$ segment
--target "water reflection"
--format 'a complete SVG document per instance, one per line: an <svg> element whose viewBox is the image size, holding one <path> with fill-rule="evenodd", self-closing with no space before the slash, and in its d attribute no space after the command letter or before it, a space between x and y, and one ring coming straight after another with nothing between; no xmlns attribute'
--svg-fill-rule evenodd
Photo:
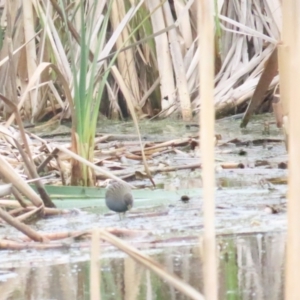
<svg viewBox="0 0 300 300"><path fill-rule="evenodd" d="M232 237L218 237L219 253L219 299L241 299L246 300L255 299L259 300L268 299L276 300L283 299L283 277L285 234L281 233L271 234L239 235ZM41 261L40 266L32 267L31 261L19 268L14 261L14 268L6 268L0 267L0 300L22 300L26 299L37 300L73 300L89 299L89 261L85 262L47 265ZM128 257L122 255L112 258L106 252L101 261L101 295L103 300L134 299L173 299L179 300L188 299L175 289L164 282L158 277L136 263ZM166 248L151 255L168 270L175 273L198 290L202 291L203 285L202 265L199 248L195 246L180 246L171 248Z"/></svg>

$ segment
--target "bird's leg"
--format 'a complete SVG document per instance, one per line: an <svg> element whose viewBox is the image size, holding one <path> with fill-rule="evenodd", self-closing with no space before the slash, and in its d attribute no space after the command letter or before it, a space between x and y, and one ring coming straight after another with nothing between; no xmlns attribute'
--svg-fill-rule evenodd
<svg viewBox="0 0 300 300"><path fill-rule="evenodd" d="M122 212L124 213L119 213L119 220L123 220L126 216L126 212Z"/></svg>

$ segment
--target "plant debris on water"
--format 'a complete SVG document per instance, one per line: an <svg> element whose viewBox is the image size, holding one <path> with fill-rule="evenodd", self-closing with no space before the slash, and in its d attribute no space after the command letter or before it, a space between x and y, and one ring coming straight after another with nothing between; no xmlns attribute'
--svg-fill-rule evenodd
<svg viewBox="0 0 300 300"><path fill-rule="evenodd" d="M154 187L144 173L141 155L133 127L129 122L125 126L110 122L97 135L98 140L95 153L95 164L128 182L136 188L132 191L135 201L134 208L127 213L125 218L120 221L117 213L107 211L104 200L105 188L103 183L106 178L101 172L96 172L98 187L94 188L65 187L61 186L63 175L68 182L69 156L58 151L59 160L53 158L43 170L44 181L50 185L46 187L56 205L64 215L55 215L49 210L49 217L30 223L31 227L49 239L67 239L66 243L44 243L42 247L32 243L15 229L5 225L0 230L7 243L2 242L2 248L26 247L57 248L80 244L81 238L89 235L92 228L107 228L111 232L140 246L153 247L177 243L196 243L203 226L202 214L201 161L199 155L198 128L189 126L184 123L159 121L154 123L146 121L140 124L145 146L145 153L157 187ZM265 115L252 122L251 129L243 130L239 129L239 121L230 118L218 121L216 127L216 189L216 212L217 218L216 229L218 234L238 233L283 230L286 226L285 214L286 206L286 187L287 169L280 167L287 162L286 150L280 132L272 122L272 116ZM68 137L47 137L36 139L32 138L31 147L42 162L46 157L47 150L42 145L51 145L52 150L58 146L68 148L69 144ZM15 164L20 165L19 174L24 174L16 152ZM267 121L271 124L268 133L263 130ZM109 134L117 127L121 135ZM7 207L16 202L2 201ZM38 136L44 136L33 128ZM14 241L17 234L18 242ZM10 239L15 243L9 244ZM76 207L81 209L73 211Z"/></svg>

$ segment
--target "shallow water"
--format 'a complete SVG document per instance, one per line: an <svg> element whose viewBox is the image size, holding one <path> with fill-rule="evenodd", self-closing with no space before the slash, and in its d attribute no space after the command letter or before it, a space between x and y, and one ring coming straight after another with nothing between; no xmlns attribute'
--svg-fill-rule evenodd
<svg viewBox="0 0 300 300"><path fill-rule="evenodd" d="M1 299L20 300L26 299L39 300L80 300L89 299L89 254L87 250L73 248L65 251L47 251L23 250L24 260L20 261L19 254L7 251L2 252L1 256L6 256L6 263L1 263L0 272L0 283ZM267 300L283 299L283 276L285 233L275 233L228 236L222 236L218 238L219 257L219 299L237 299L246 300L250 299ZM127 256L111 249L103 251L101 261L101 291L102 299L116 300L121 299L179 299L188 299L154 274L138 264ZM203 288L203 277L202 262L198 245L181 245L145 251L165 267L169 271L173 272L201 292Z"/></svg>
<svg viewBox="0 0 300 300"><path fill-rule="evenodd" d="M273 116L266 115L255 118L249 125L249 129L240 130L239 126L240 120L229 119L216 122L216 132L223 136L216 149L216 230L218 234L219 262L219 299L283 299L283 274L286 219L285 211L286 205L285 195L287 188L285 184L273 185L269 182L284 182L287 176L287 170L278 168L278 163L286 162L286 152L279 130L272 124L269 131L265 132L264 123L273 121ZM198 237L203 232L202 192L201 169L193 169L154 174L154 179L160 190L134 190L135 206L121 222L116 214L107 212L103 200L104 192L99 190L99 199L77 199L75 205L67 200L57 200L58 207L79 207L83 209L78 215L74 214L44 219L30 225L36 230L43 232L53 232L87 230L93 228L117 227L139 232L135 236L123 238L130 243L160 262L168 270L173 272L201 292L203 283L202 262L198 245ZM74 300L89 299L89 242L71 244L67 249L38 251L36 250L0 251L0 299ZM101 261L101 287L102 299L187 299L183 295L129 258L112 247L102 248ZM165 120L156 122L145 121L140 123L143 141L161 141L197 135L198 128L193 127L187 128L184 122ZM163 154L158 158L154 157L150 162L153 166L163 165L168 166L199 163L199 150L188 149L180 152ZM99 131L106 133L118 133L123 140L137 140L133 123L107 122L103 123ZM0 228L0 237L13 237L17 239L20 235L15 229L8 227ZM243 163L244 168L234 169L224 169L218 165L225 162ZM150 186L149 181L137 179L134 184L141 187ZM186 204L179 200L184 195L191 199ZM63 134L60 141L68 141L69 137ZM271 213L269 207L276 207L276 213ZM133 170L136 163L132 162Z"/></svg>

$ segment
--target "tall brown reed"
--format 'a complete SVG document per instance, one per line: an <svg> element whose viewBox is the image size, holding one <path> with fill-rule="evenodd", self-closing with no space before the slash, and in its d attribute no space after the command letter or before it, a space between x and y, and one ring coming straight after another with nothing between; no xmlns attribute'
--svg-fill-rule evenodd
<svg viewBox="0 0 300 300"><path fill-rule="evenodd" d="M299 299L300 293L300 287L299 283L300 273L300 205L299 197L300 193L300 123L299 117L300 105L300 88L299 84L300 72L300 21L299 17L300 9L300 0L293 1L283 1L283 45L280 51L285 53L281 56L280 63L284 66L280 69L287 71L282 74L285 77L282 79L283 89L285 92L283 101L285 106L288 110L289 123L287 128L289 137L288 145L289 159L289 170L288 181L289 185L288 196L288 228L287 241L286 264L285 291L285 299L289 300L294 299ZM290 97L286 98L287 94Z"/></svg>
<svg viewBox="0 0 300 300"><path fill-rule="evenodd" d="M204 253L203 261L204 265L204 292L206 299L217 300L217 261L216 252L215 229L214 225L215 217L215 209L214 192L215 186L214 163L214 98L213 94L214 88L214 35L213 12L213 2L209 0L198 1L198 28L200 53L200 66L199 70L200 76L200 96L201 100L200 127L200 135L201 155L202 167L203 193L204 229L203 241Z"/></svg>

